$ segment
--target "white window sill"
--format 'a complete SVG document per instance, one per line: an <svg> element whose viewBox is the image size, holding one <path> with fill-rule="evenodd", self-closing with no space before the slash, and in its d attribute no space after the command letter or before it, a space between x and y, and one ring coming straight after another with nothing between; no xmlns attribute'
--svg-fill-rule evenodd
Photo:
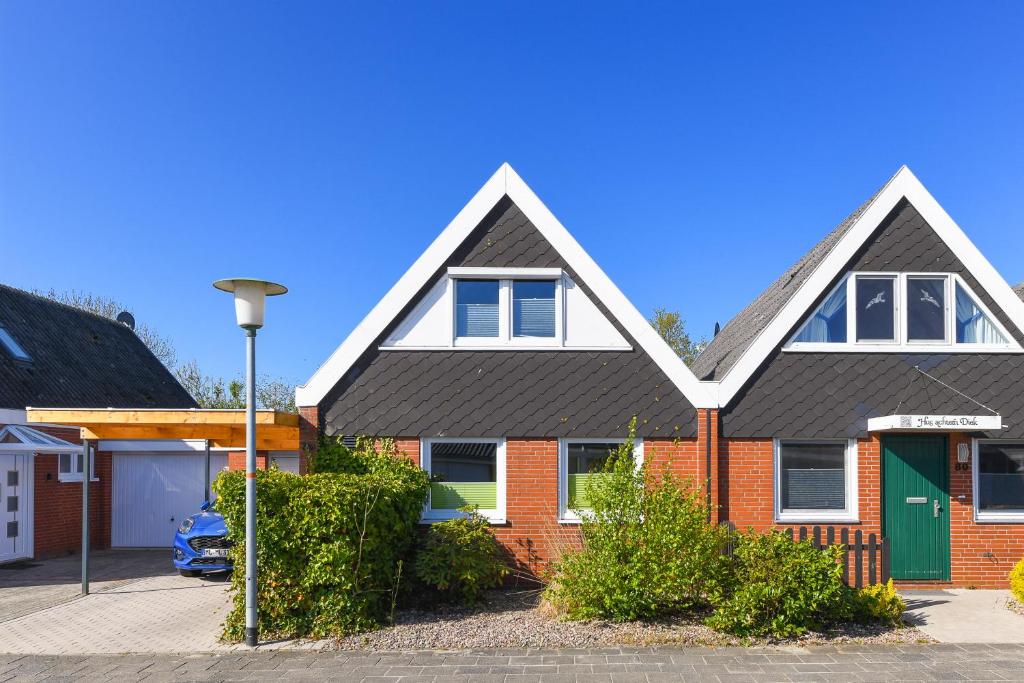
<svg viewBox="0 0 1024 683"><path fill-rule="evenodd" d="M991 512L975 511L974 521L979 524L1019 524L1024 523L1024 511L1016 512Z"/></svg>
<svg viewBox="0 0 1024 683"><path fill-rule="evenodd" d="M561 517L557 520L559 524L574 525L578 525L582 524L583 520L578 517Z"/></svg>
<svg viewBox="0 0 1024 683"><path fill-rule="evenodd" d="M58 480L59 483L76 483L81 484L83 480L82 477L63 477L59 475ZM99 477L93 477L90 479L90 483L100 481Z"/></svg>
<svg viewBox="0 0 1024 683"><path fill-rule="evenodd" d="M467 514L454 510L449 513L442 511L433 510L428 514L424 514L421 518L419 523L427 525L459 518L467 518ZM507 523L506 518L495 511L479 511L479 514L486 518L489 523L493 525L503 525Z"/></svg>
<svg viewBox="0 0 1024 683"><path fill-rule="evenodd" d="M827 524L860 524L859 517L847 515L811 516L805 514L795 513L781 513L775 515L774 523L782 524L820 525Z"/></svg>

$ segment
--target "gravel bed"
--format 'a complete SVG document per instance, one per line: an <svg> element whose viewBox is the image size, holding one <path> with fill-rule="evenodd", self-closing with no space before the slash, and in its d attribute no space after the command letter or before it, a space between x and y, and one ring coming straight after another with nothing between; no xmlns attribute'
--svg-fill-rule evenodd
<svg viewBox="0 0 1024 683"><path fill-rule="evenodd" d="M493 591L487 595L484 603L474 608L443 607L430 611L409 609L396 612L394 626L372 632L345 637L338 642L340 649L391 650L455 650L505 648L539 648L548 649L581 648L618 645L647 646L661 644L679 646L866 643L914 643L933 642L924 633L910 626L893 628L880 625L849 624L823 633L811 633L800 638L784 640L743 639L721 634L703 625L703 615L691 614L663 620L620 623L602 621L580 622L562 621L542 608L538 592Z"/></svg>
<svg viewBox="0 0 1024 683"><path fill-rule="evenodd" d="M1007 602L1007 606L1010 610L1019 614L1024 615L1024 604L1012 597L1010 597Z"/></svg>

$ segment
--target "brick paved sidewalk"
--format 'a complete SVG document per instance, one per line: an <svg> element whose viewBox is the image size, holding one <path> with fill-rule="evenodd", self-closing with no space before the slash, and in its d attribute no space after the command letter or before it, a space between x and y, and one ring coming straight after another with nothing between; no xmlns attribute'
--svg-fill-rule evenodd
<svg viewBox="0 0 1024 683"><path fill-rule="evenodd" d="M596 681L841 681L1024 680L1024 644L1008 645L937 645L788 648L613 648L573 651L529 651L503 650L463 653L428 652L418 653L302 652L287 651L204 655L108 655L74 656L0 655L0 681L88 680L202 681L285 680L394 681L404 683L436 681L492 681L504 683Z"/></svg>

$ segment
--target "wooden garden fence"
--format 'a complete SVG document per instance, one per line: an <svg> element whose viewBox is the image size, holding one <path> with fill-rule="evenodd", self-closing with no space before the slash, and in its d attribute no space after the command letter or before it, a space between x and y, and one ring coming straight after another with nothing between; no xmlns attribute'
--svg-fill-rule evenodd
<svg viewBox="0 0 1024 683"><path fill-rule="evenodd" d="M786 528L784 533L791 539L802 541L810 540L815 548L823 549L836 545L842 546L845 550L843 569L843 579L848 585L858 588L879 583L886 583L890 577L890 546L889 539L885 537L878 538L874 533L864 534L861 530L857 530L851 535L849 529L843 527L837 535L835 527L829 526L823 529L819 526L807 527L802 525L796 533L792 527ZM735 523L725 522L731 530L735 530ZM732 553L733 548L729 547L726 552Z"/></svg>

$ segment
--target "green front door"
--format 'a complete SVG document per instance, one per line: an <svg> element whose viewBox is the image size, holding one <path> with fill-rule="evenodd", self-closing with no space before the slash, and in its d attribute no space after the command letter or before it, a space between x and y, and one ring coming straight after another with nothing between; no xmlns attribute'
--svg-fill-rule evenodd
<svg viewBox="0 0 1024 683"><path fill-rule="evenodd" d="M884 534L889 538L891 553L891 576L898 580L950 580L950 533L949 510L948 461L946 437L939 435L891 435L883 438Z"/></svg>

